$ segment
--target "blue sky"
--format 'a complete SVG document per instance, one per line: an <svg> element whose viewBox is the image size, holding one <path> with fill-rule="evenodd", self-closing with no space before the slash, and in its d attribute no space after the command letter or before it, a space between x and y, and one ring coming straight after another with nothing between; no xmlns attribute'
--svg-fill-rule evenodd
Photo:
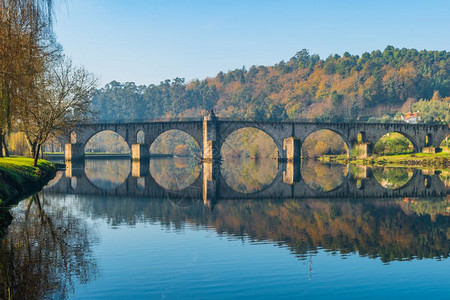
<svg viewBox="0 0 450 300"><path fill-rule="evenodd" d="M56 8L56 34L66 53L77 64L82 65L99 77L102 85L114 80L123 82L133 81L139 84L157 84L161 81L183 76L187 81L214 76L219 72L254 65L272 65L282 60L288 60L298 51L304 48L323 57L336 53L341 54L347 51L353 54L359 54L377 49L384 49L386 45L429 50L450 50L450 0L421 0L333 1L329 0L301 1L262 1L228 0L224 1L136 0L67 0Z"/></svg>

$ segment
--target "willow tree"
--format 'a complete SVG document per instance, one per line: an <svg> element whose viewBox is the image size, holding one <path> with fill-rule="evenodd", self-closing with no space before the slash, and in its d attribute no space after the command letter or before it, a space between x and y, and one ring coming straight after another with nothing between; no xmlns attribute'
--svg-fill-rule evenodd
<svg viewBox="0 0 450 300"><path fill-rule="evenodd" d="M32 82L36 75L43 72L46 61L49 61L49 57L59 52L59 48L53 37L52 28L52 12L53 0L0 0L0 120L0 157L4 152L8 155L5 138L5 134L11 130L12 125L12 121L15 117L15 113L16 103L21 100L18 95L24 87Z"/></svg>
<svg viewBox="0 0 450 300"><path fill-rule="evenodd" d="M52 62L43 73L39 74L28 88L20 96L23 100L18 102L17 110L19 114L17 122L20 131L24 132L36 166L42 145L44 144L51 135L63 135L76 125L85 122L91 118L93 114L90 108L91 97L94 93L97 86L97 79L82 67L77 67L73 66L71 60L63 57Z"/></svg>

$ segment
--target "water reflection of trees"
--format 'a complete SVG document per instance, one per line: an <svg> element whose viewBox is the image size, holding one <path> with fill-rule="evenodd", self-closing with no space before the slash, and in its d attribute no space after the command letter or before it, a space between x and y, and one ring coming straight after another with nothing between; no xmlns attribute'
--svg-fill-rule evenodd
<svg viewBox="0 0 450 300"><path fill-rule="evenodd" d="M159 185L168 190L173 191L180 191L192 185L200 174L200 168L196 159L184 157L174 157L176 158L164 159L154 159L150 160L150 172L152 177Z"/></svg>
<svg viewBox="0 0 450 300"><path fill-rule="evenodd" d="M132 224L139 222L150 222L173 228L181 228L186 224L214 227L218 233L239 237L247 236L254 240L270 240L289 247L295 255L303 256L308 252L322 248L332 251L337 251L343 254L356 252L372 258L380 257L383 262L439 257L446 258L450 253L450 199L420 200L416 199L384 200L305 200L273 201L266 200L228 201L219 201L212 211L200 202L188 208L176 208L166 199L149 201L145 199L98 199L92 200L80 198L81 206L93 216L107 219L111 225Z"/></svg>
<svg viewBox="0 0 450 300"><path fill-rule="evenodd" d="M14 220L8 229L8 234L0 243L0 299L22 299L67 298L73 290L76 282L87 283L96 276L96 263L92 255L91 245L95 240L92 234L91 228L80 218L75 215L68 206L62 205L56 201L42 201L37 194L21 202L18 207L14 209Z"/></svg>
<svg viewBox="0 0 450 300"><path fill-rule="evenodd" d="M400 168L373 168L373 174L376 180L384 187L388 189L397 189L407 184L414 174L414 172L412 169Z"/></svg>
<svg viewBox="0 0 450 300"><path fill-rule="evenodd" d="M335 189L341 185L346 179L348 171L348 167L343 165L333 164L326 164L313 160L305 160L302 162L301 171L302 177L305 182L311 189L324 192L331 191Z"/></svg>
<svg viewBox="0 0 450 300"><path fill-rule="evenodd" d="M85 173L88 179L96 186L102 189L113 189L118 187L125 182L131 170L131 161L128 159L106 160L101 159L95 160L90 159L85 161Z"/></svg>
<svg viewBox="0 0 450 300"><path fill-rule="evenodd" d="M227 216L221 227L224 232L241 235L245 233L254 238L261 239L269 239L285 243L297 254L304 255L309 251L315 250L319 247L332 251L338 251L343 254L355 252L372 257L380 257L382 261L405 260L416 258L448 257L450 250L449 234L448 229L450 219L448 215L436 214L434 221L427 215L418 215L412 210L405 210L400 201L365 201L361 202L343 201L286 201L267 205L256 203L256 207L252 207L252 213L248 214L250 203L243 202L233 206L232 214ZM215 206L219 211L227 208L228 202ZM245 220L244 224L236 225L235 219ZM275 227L270 224L280 224Z"/></svg>
<svg viewBox="0 0 450 300"><path fill-rule="evenodd" d="M238 158L226 160L221 164L221 173L229 187L236 191L244 193L251 193L260 191L272 183L276 177L278 168L277 160L271 159L260 159Z"/></svg>

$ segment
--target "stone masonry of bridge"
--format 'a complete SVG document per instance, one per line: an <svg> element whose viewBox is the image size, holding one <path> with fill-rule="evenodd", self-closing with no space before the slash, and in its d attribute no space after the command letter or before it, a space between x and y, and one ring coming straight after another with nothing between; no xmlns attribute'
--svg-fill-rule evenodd
<svg viewBox="0 0 450 300"><path fill-rule="evenodd" d="M170 130L179 130L191 135L203 151L203 161L219 161L221 157L221 148L230 134L242 128L256 128L268 134L276 144L280 161L290 161L300 159L302 142L311 134L319 130L325 129L330 130L338 134L348 146L349 152L357 144L364 147L366 155L370 155L372 148L379 139L386 134L394 132L401 133L410 140L414 147L415 152L421 152L425 147L438 146L450 133L448 125L409 124L405 123L322 123L287 121L278 122L272 121L234 121L218 119L212 112L201 121L159 121L140 123L99 124L87 124L76 127L72 133L73 137L61 137L60 141L65 147L65 156L66 160L84 159L84 147L91 137L100 132L108 130L115 132L122 136L128 144L131 150L133 159L148 159L150 146L158 136ZM138 144L138 132L143 133L144 141Z"/></svg>

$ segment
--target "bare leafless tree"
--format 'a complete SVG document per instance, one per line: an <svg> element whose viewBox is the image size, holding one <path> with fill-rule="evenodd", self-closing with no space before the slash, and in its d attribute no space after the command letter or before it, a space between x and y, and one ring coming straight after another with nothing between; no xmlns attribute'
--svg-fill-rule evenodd
<svg viewBox="0 0 450 300"><path fill-rule="evenodd" d="M97 85L97 79L82 67L74 67L70 59L62 58L52 63L48 69L37 77L33 84L21 95L22 101L18 101L18 109L20 115L16 123L20 130L24 132L36 165L41 147L49 137L51 135L63 134L75 125L87 121L92 115L90 108L90 101Z"/></svg>

